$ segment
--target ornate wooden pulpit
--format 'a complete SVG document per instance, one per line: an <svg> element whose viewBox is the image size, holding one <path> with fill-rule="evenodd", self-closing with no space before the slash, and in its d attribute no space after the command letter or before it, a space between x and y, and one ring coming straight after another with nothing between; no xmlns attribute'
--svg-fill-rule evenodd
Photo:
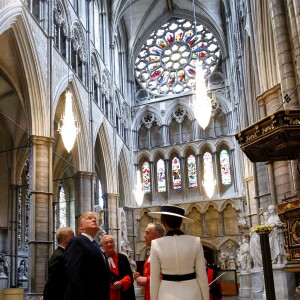
<svg viewBox="0 0 300 300"><path fill-rule="evenodd" d="M286 252L287 263L284 268L286 271L293 272L300 272L300 199L289 201L290 202L281 203L277 205L277 209L278 215L280 219L284 224L284 232Z"/></svg>

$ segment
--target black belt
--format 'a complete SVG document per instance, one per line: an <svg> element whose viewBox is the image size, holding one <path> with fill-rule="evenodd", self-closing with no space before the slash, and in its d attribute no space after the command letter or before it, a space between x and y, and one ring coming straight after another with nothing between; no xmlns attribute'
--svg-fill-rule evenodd
<svg viewBox="0 0 300 300"><path fill-rule="evenodd" d="M176 275L162 274L162 280L173 281L182 281L191 280L196 278L196 274L195 272L193 273L188 274Z"/></svg>

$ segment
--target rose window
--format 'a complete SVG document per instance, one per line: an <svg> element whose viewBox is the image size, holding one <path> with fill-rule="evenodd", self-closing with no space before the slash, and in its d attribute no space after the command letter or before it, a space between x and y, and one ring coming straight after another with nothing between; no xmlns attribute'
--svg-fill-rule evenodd
<svg viewBox="0 0 300 300"><path fill-rule="evenodd" d="M147 90L152 94L158 96L191 92L195 84L195 66L197 61L199 61L207 75L211 73L219 61L220 55L220 47L217 41L209 30L201 24L197 24L195 29L193 22L183 19L172 19L153 32L143 46L136 60L135 67L135 74L138 81L142 88Z"/></svg>

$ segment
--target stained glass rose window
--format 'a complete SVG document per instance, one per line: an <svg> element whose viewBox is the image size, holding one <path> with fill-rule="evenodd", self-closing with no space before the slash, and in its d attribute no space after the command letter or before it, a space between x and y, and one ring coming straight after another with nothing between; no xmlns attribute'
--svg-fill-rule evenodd
<svg viewBox="0 0 300 300"><path fill-rule="evenodd" d="M153 32L141 49L135 63L135 74L138 81L142 88L147 90L152 94L158 96L191 92L195 82L195 64L199 60L207 75L212 72L219 60L220 56L220 47L216 39L210 31L201 24L197 24L196 29L193 23L185 19L172 19Z"/></svg>

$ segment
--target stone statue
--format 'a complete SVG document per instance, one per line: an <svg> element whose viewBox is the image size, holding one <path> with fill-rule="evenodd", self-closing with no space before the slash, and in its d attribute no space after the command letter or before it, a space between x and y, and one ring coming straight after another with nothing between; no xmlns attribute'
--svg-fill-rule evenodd
<svg viewBox="0 0 300 300"><path fill-rule="evenodd" d="M261 250L260 239L259 235L251 230L250 235L250 255L253 261L254 267L255 268L261 268L262 266L262 259Z"/></svg>
<svg viewBox="0 0 300 300"><path fill-rule="evenodd" d="M273 229L269 235L269 239L270 247L272 262L274 264L280 264L284 263L285 257L285 246L284 237L282 229L282 223L279 218L278 215L275 210L275 206L273 205L269 205L268 210L268 216L267 216L265 221L265 225L269 225L273 226Z"/></svg>
<svg viewBox="0 0 300 300"><path fill-rule="evenodd" d="M226 270L228 267L228 260L229 256L228 253L224 252L221 252L219 259L220 264L220 268L223 270Z"/></svg>
<svg viewBox="0 0 300 300"><path fill-rule="evenodd" d="M239 261L240 270L243 271L250 271L251 267L252 260L250 254L250 247L248 242L247 239L243 239L241 244L240 246L238 259Z"/></svg>
<svg viewBox="0 0 300 300"><path fill-rule="evenodd" d="M137 265L135 261L134 260L133 255L134 257L134 252L127 242L125 241L123 241L121 245L121 253L125 254L127 257L130 264L130 266L132 270L132 272L135 272L137 269Z"/></svg>
<svg viewBox="0 0 300 300"><path fill-rule="evenodd" d="M229 255L228 265L228 269L236 269L236 265L235 256L232 254Z"/></svg>
<svg viewBox="0 0 300 300"><path fill-rule="evenodd" d="M19 280L27 280L28 278L28 268L27 268L25 260L21 260L20 264L18 268L18 276Z"/></svg>
<svg viewBox="0 0 300 300"><path fill-rule="evenodd" d="M238 220L238 226L243 227L247 226L247 215L244 213L240 213Z"/></svg>
<svg viewBox="0 0 300 300"><path fill-rule="evenodd" d="M7 277L7 269L3 260L0 260L0 277Z"/></svg>

